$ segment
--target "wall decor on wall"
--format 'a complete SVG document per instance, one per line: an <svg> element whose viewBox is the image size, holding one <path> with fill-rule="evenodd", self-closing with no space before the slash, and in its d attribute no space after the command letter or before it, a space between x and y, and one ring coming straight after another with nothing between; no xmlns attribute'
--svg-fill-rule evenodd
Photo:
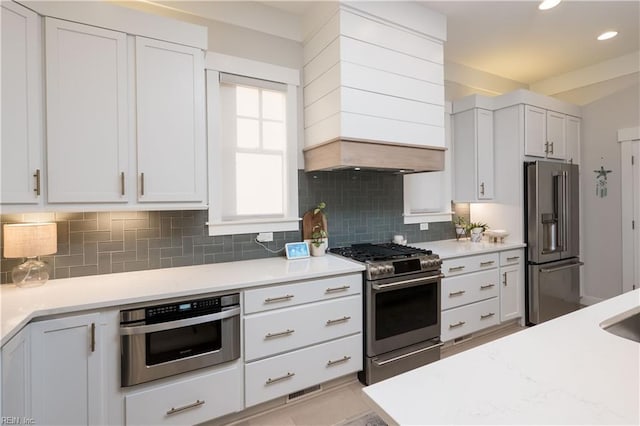
<svg viewBox="0 0 640 426"><path fill-rule="evenodd" d="M613 171L611 170L605 170L603 165L599 170L593 170L596 174L596 196L604 199L607 195L607 175Z"/></svg>

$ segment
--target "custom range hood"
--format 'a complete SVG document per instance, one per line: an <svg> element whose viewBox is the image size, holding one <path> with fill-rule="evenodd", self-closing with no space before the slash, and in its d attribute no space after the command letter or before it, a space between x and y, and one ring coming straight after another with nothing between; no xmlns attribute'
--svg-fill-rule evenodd
<svg viewBox="0 0 640 426"><path fill-rule="evenodd" d="M308 34L304 46L304 59L305 171L359 169L401 172L443 171L445 146L444 117L443 43L446 32L446 17L428 9L416 2L358 2L320 3L307 17Z"/></svg>

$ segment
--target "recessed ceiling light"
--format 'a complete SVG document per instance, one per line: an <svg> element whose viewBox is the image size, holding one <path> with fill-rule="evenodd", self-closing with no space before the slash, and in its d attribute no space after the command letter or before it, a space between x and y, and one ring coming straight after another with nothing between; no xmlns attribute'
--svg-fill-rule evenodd
<svg viewBox="0 0 640 426"><path fill-rule="evenodd" d="M618 32L616 31L608 31L601 34L597 37L597 40L601 41L610 39L616 36L617 36Z"/></svg>
<svg viewBox="0 0 640 426"><path fill-rule="evenodd" d="M543 0L539 6L537 7L541 10L547 10L552 8L558 5L561 1L562 0Z"/></svg>

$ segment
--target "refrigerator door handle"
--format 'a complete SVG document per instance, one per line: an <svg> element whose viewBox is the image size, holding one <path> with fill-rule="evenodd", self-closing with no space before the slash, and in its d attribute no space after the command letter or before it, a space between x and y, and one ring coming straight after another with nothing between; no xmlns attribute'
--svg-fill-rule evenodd
<svg viewBox="0 0 640 426"><path fill-rule="evenodd" d="M562 266L553 268L540 268L540 272L543 273L551 273L559 271L576 267L583 266L585 262L578 261L580 262L577 262Z"/></svg>
<svg viewBox="0 0 640 426"><path fill-rule="evenodd" d="M557 251L567 251L567 247L568 209L568 189L567 172L565 171L554 174L555 192L555 212L558 221L557 238L558 242L557 247Z"/></svg>

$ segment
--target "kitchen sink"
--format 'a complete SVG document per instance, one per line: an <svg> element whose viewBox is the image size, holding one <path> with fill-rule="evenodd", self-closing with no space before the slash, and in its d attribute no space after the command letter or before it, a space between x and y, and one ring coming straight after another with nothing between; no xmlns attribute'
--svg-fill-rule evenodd
<svg viewBox="0 0 640 426"><path fill-rule="evenodd" d="M640 343L640 306L637 307L608 319L600 324L600 327L609 332L615 335Z"/></svg>

